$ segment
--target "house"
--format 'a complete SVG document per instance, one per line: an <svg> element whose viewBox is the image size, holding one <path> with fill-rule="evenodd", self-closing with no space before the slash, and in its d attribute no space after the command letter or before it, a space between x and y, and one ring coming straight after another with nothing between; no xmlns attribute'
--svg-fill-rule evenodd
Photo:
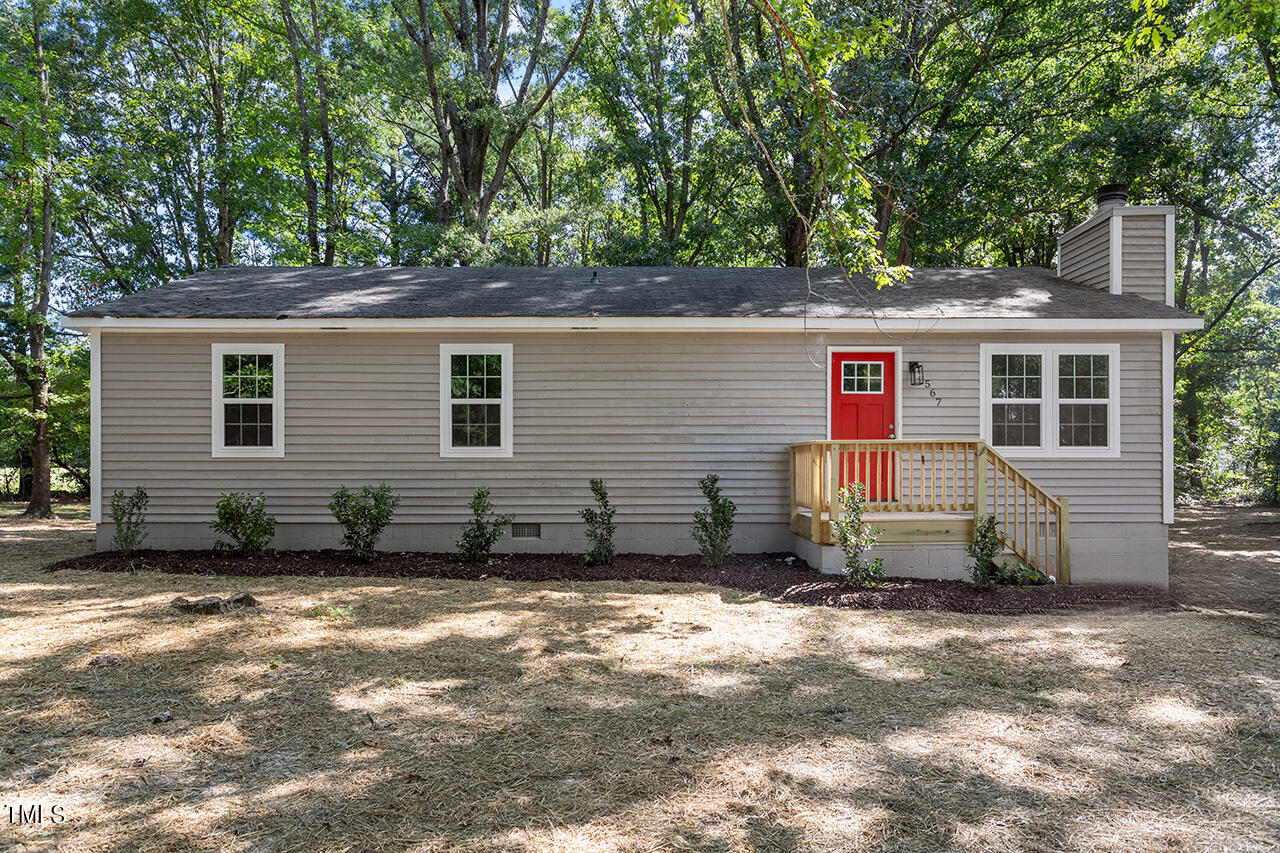
<svg viewBox="0 0 1280 853"><path fill-rule="evenodd" d="M92 511L100 549L110 548L113 532L103 496L142 484L150 493L150 547L210 547L213 507L222 490L265 491L281 548L335 547L340 537L326 506L334 488L386 481L404 498L383 547L406 550L451 551L476 486L489 485L498 508L516 518L505 549L574 552L585 547L578 510L589 502L588 479L604 478L619 509L617 543L624 552L694 552L689 519L702 500L695 481L713 471L740 510L733 545L737 551L791 551L827 570L839 565L830 524L840 483L861 480L884 536L880 550L891 573L961 577L976 514L994 513L1012 552L1061 580L1167 583L1167 531L1172 519L1173 334L1201 328L1200 318L1173 308L1173 209L1135 206L1103 193L1097 214L1061 237L1058 274L1038 268L917 269L908 281L880 290L837 269L575 268L220 268L68 315L64 325L89 333L92 344Z"/></svg>

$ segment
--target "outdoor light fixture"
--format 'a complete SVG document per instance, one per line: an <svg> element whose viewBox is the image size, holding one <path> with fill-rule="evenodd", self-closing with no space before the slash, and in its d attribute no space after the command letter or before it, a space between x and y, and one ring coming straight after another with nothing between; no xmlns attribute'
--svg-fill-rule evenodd
<svg viewBox="0 0 1280 853"><path fill-rule="evenodd" d="M910 384L913 386L923 386L925 382L924 368L922 362L916 361L909 361Z"/></svg>

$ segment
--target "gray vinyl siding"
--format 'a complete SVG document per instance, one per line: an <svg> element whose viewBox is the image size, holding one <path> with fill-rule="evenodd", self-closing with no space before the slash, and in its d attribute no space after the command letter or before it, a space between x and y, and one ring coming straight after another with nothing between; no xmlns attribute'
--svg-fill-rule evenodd
<svg viewBox="0 0 1280 853"><path fill-rule="evenodd" d="M1165 303L1167 299L1166 278L1166 219L1164 215L1127 215L1122 218L1122 293L1139 295L1157 302Z"/></svg>
<svg viewBox="0 0 1280 853"><path fill-rule="evenodd" d="M1159 334L1129 336L1120 340L1119 391L1121 459L1032 459L1011 457L1011 461L1050 492L1070 497L1073 521L1107 520L1162 521L1161 343ZM912 341L904 347L904 360L922 360L933 388L943 399L941 406L922 388L904 387L903 438L973 439L979 435L979 338L942 337ZM981 339L987 342L1016 343L1098 342L1105 339L1098 336L1063 335L1051 336L1006 333Z"/></svg>
<svg viewBox="0 0 1280 853"><path fill-rule="evenodd" d="M739 509L739 550L784 549L790 545L787 445L826 437L826 347L902 348L903 438L976 439L979 431L979 344L983 342L1115 341L1102 335L926 335L895 341L856 335L615 333L587 332L462 334L324 331L259 335L146 334L105 331L102 336L102 485L105 494L143 484L150 494L155 546L208 547L213 506L222 490L263 490L282 527L282 547L333 547L337 539L326 506L335 487L387 481L402 497L390 548L448 549L467 515L465 502L476 485L490 485L498 509L552 530L544 547L581 548L578 510L589 502L588 478L604 477L619 511L619 539L624 548L685 553L696 549L688 533L690 515L702 501L695 481L715 471ZM1151 334L1120 338L1121 459L1020 460L1015 463L1051 492L1071 497L1073 541L1080 553L1089 553L1090 524L1142 524L1150 542L1162 534L1160 336ZM507 459L458 459L439 456L439 344L443 342L511 343L514 347L514 457ZM236 342L285 344L285 457L281 459L211 459L211 344ZM908 385L904 369L908 360L922 361L933 391Z"/></svg>
<svg viewBox="0 0 1280 853"><path fill-rule="evenodd" d="M1058 271L1063 278L1103 290L1110 289L1110 218L1106 217L1060 245Z"/></svg>

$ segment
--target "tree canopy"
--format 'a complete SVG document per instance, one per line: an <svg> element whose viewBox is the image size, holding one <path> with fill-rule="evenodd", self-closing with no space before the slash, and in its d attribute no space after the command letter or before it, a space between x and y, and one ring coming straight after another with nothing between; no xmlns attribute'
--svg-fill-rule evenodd
<svg viewBox="0 0 1280 853"><path fill-rule="evenodd" d="M814 0L106 0L0 0L0 272L6 316L0 377L9 467L31 467L46 447L66 471L84 471L74 429L49 428L50 412L74 420L76 383L58 372L84 368L77 343L46 321L50 308L71 308L224 264L850 265L889 282L910 266L1052 265L1056 236L1089 215L1098 184L1126 181L1135 200L1177 206L1178 304L1208 317L1208 329L1179 341L1179 488L1199 496L1277 496L1280 456L1276 319L1280 297L1277 6L1272 0L1143 0L1133 6L1095 0L872 0L859 4Z"/></svg>

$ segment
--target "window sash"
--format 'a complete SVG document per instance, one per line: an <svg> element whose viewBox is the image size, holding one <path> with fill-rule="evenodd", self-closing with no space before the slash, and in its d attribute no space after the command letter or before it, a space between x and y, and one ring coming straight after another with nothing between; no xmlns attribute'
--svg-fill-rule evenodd
<svg viewBox="0 0 1280 853"><path fill-rule="evenodd" d="M980 346L981 369L981 414L983 438L996 450L1015 456L1117 458L1120 450L1118 411L1119 344L984 344ZM1010 377L1026 380L1028 371L1011 368L1011 361L1001 364L1000 357L1039 356L1040 366L1039 388L1027 388L1005 381ZM1009 429L1009 405L1036 405L1039 411L1023 410L1026 417L1039 416L1038 442L1024 434L1035 425ZM1027 443L998 443L1010 440L1010 432Z"/></svg>
<svg viewBox="0 0 1280 853"><path fill-rule="evenodd" d="M280 458L284 455L283 410L284 344L212 344L212 455L216 458ZM244 356L270 357L271 364L269 376L262 372L260 358L249 365L244 362ZM251 392L272 391L270 396L237 396L242 388ZM265 438L270 442L246 444L246 440L256 441Z"/></svg>
<svg viewBox="0 0 1280 853"><path fill-rule="evenodd" d="M512 453L512 344L440 344L440 452L442 457L510 457Z"/></svg>

